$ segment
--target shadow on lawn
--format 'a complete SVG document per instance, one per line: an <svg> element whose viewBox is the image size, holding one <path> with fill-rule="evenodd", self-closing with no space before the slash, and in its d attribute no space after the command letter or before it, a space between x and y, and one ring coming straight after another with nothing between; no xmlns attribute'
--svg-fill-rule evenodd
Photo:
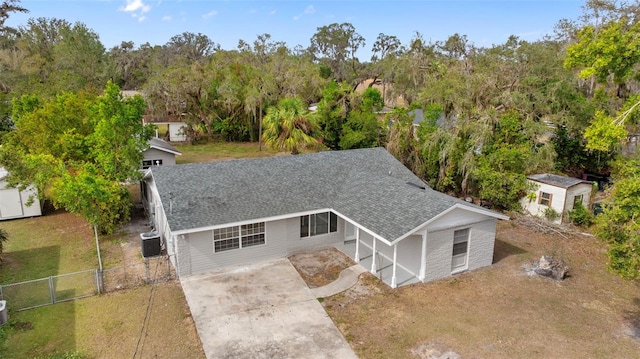
<svg viewBox="0 0 640 359"><path fill-rule="evenodd" d="M627 324L627 328L624 332L633 339L640 342L640 298L636 298L632 300L636 309L630 310L625 312L625 319Z"/></svg>
<svg viewBox="0 0 640 359"><path fill-rule="evenodd" d="M493 264L497 263L510 256L515 255L526 253L526 250L506 242L500 239L496 238L495 242Z"/></svg>

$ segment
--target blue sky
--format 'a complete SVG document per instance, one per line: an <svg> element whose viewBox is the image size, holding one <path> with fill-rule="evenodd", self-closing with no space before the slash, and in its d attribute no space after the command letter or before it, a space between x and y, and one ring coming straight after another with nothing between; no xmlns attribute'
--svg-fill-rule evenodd
<svg viewBox="0 0 640 359"><path fill-rule="evenodd" d="M489 46L502 43L512 34L528 41L535 41L552 32L555 24L562 18L577 19L582 12L583 0L504 0L500 1L480 0L341 0L318 0L312 1L290 0L273 1L259 0L22 0L20 4L31 11L27 14L12 14L8 22L10 26L23 25L30 17L43 17L64 19L73 22L82 22L99 34L101 41L107 49L126 41L132 41L137 45L147 42L153 45L163 45L173 36L184 32L203 33L226 49L235 49L240 38L250 43L260 34L269 33L274 41L285 41L291 49L298 44L308 47L310 39L319 27L335 23L350 22L366 41L365 49L358 54L362 61L369 61L371 48L379 33L397 36L403 44L408 44L417 30L428 41L443 41L456 32L465 36L477 46Z"/></svg>

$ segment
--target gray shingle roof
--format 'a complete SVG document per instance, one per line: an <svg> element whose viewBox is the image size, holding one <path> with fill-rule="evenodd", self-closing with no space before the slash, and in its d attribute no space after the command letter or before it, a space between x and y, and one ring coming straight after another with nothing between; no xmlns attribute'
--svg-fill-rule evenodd
<svg viewBox="0 0 640 359"><path fill-rule="evenodd" d="M171 153L179 155L181 155L181 152L174 147L174 146L167 142L159 138L154 137L150 139L148 143L150 148L154 148L162 151Z"/></svg>
<svg viewBox="0 0 640 359"><path fill-rule="evenodd" d="M216 162L153 167L151 171L162 200L170 227L174 231L179 231L284 215L328 208L333 209L391 242L456 204L487 210L432 190L383 148L375 148L346 151L330 151L304 155L222 161ZM172 204L169 211L170 196Z"/></svg>
<svg viewBox="0 0 640 359"><path fill-rule="evenodd" d="M592 182L576 178L544 173L546 174L536 174L526 177L531 180L559 187L565 188L569 188L578 184L582 183L591 184Z"/></svg>

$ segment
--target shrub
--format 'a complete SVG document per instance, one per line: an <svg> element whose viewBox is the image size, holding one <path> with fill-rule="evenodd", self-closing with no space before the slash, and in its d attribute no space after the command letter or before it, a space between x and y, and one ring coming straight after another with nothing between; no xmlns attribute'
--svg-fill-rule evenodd
<svg viewBox="0 0 640 359"><path fill-rule="evenodd" d="M569 217L573 224L580 226L589 226L593 223L594 219L592 214L588 211L582 203L579 202L574 205L574 209L568 212Z"/></svg>

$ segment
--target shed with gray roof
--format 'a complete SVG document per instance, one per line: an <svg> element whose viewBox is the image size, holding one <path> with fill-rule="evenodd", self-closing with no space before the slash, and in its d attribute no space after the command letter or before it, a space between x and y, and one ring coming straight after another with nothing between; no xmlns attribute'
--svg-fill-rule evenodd
<svg viewBox="0 0 640 359"><path fill-rule="evenodd" d="M572 210L578 202L589 208L593 186L592 182L576 178L545 173L531 175L527 177L529 182L533 188L525 197L521 199L521 203L525 212L536 216L548 218L555 223L560 223L568 217L568 212Z"/></svg>
<svg viewBox="0 0 640 359"><path fill-rule="evenodd" d="M146 169L153 166L169 166L176 164L175 155L181 155L181 152L168 142L155 137L148 140L148 147L143 153L142 168Z"/></svg>
<svg viewBox="0 0 640 359"><path fill-rule="evenodd" d="M492 264L496 220L505 216L443 194L432 189L382 148L343 151L330 151L304 155L222 161L151 168L143 182L143 201L180 276L189 275L232 265L240 265L286 256L308 250L347 243L353 250L354 260L370 267L372 273L380 274L391 287L419 280L425 281ZM409 275L414 280L398 282L399 271ZM385 259L390 264L382 268Z"/></svg>

